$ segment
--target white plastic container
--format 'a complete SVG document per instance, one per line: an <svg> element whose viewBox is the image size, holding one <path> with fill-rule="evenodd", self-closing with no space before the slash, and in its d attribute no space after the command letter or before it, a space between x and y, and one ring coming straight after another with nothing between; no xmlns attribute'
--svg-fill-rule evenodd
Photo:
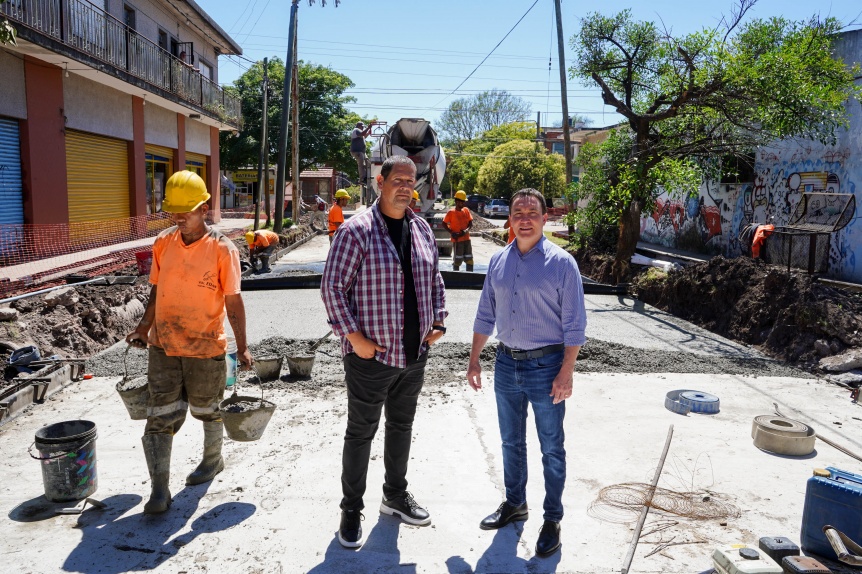
<svg viewBox="0 0 862 574"><path fill-rule="evenodd" d="M735 545L727 548L716 549L712 554L714 568L718 574L783 574L783 568L762 551L742 545Z"/></svg>
<svg viewBox="0 0 862 574"><path fill-rule="evenodd" d="M235 384L237 375L237 349L235 337L227 336L227 347L225 359L226 365L226 389L232 390Z"/></svg>

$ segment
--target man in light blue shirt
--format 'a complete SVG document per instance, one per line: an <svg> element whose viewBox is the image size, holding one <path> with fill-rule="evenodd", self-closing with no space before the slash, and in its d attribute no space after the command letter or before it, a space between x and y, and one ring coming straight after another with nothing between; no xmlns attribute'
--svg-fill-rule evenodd
<svg viewBox="0 0 862 574"><path fill-rule="evenodd" d="M570 255L544 237L543 227L547 220L546 203L541 193L534 189L523 189L513 194L510 215L516 240L492 257L478 307L467 374L468 384L477 391L482 387L479 354L496 327L498 344L494 375L494 385L502 443L506 499L497 510L480 522L480 528L490 530L527 519L526 484L527 480L526 437L527 405L532 405L542 456L545 483L544 520L536 546L536 553L541 556L552 555L560 546L560 522L563 516L562 495L566 477L566 459L563 424L566 400L572 395L573 372L579 350L585 342L586 319L582 281L576 262Z"/></svg>

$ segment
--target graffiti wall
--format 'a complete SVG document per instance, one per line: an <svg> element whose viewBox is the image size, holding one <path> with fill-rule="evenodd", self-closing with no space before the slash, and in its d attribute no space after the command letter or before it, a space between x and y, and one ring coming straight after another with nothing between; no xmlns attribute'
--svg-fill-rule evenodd
<svg viewBox="0 0 862 574"><path fill-rule="evenodd" d="M682 199L661 195L654 211L641 219L641 239L646 242L703 253L736 257L745 251L738 235L751 223L772 223L777 226L786 226L792 222L797 207L804 193L820 192L857 195L857 188L862 182L862 107L858 101L851 101L846 105L850 127L838 132L836 145L825 145L809 140L787 140L762 147L756 151L753 182L740 184L703 183L696 197ZM862 283L862 225L859 208L860 197L856 197L856 208L847 227L830 235L828 273L833 278ZM849 62L862 62L862 29L844 34L836 52ZM837 198L817 208L826 213L847 203Z"/></svg>

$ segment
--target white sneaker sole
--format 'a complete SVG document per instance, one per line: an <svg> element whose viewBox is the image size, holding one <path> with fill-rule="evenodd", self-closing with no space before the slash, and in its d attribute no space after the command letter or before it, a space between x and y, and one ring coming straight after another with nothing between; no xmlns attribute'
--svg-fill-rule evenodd
<svg viewBox="0 0 862 574"><path fill-rule="evenodd" d="M347 541L342 538L340 531L339 530L338 537L339 543L346 548L357 548L361 547L364 541L364 537L360 537L359 541L351 542Z"/></svg>
<svg viewBox="0 0 862 574"><path fill-rule="evenodd" d="M421 526L427 525L431 523L431 519L430 515L427 519L421 520L404 515L400 512L381 503L380 512L387 515L400 517L399 518L403 521L409 524Z"/></svg>

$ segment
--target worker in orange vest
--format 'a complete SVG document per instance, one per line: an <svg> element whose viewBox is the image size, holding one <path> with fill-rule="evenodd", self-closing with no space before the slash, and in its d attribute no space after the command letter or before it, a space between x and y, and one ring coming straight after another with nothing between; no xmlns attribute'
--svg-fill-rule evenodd
<svg viewBox="0 0 862 574"><path fill-rule="evenodd" d="M462 262L466 262L466 270L472 273L474 264L469 230L473 223L472 215L465 205L467 197L465 191L459 190L454 194L455 207L448 212L444 218L442 226L450 232L453 250L453 270L458 271Z"/></svg>
<svg viewBox="0 0 862 574"><path fill-rule="evenodd" d="M343 189L338 189L335 194L335 202L329 211L328 220L328 232L330 245L332 243L334 235L338 229L344 222L343 207L346 206L350 198L349 193Z"/></svg>
<svg viewBox="0 0 862 574"><path fill-rule="evenodd" d="M278 234L265 229L254 231L250 231L246 233L245 237L249 247L250 260L252 267L256 269L257 261L261 261L260 273L267 273L271 271L270 261L278 247L280 238Z"/></svg>

